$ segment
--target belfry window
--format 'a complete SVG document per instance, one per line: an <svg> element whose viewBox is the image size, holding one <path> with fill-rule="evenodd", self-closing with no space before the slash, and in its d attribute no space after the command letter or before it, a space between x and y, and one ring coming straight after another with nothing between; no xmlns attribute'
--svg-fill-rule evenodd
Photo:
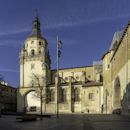
<svg viewBox="0 0 130 130"><path fill-rule="evenodd" d="M35 54L35 50L33 48L31 51L31 56L34 56Z"/></svg>
<svg viewBox="0 0 130 130"><path fill-rule="evenodd" d="M42 44L40 40L39 45L40 47Z"/></svg>

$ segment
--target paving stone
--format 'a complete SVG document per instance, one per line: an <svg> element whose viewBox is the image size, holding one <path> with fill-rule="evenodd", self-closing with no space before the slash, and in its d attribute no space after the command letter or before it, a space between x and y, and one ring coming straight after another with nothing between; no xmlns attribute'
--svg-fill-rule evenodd
<svg viewBox="0 0 130 130"><path fill-rule="evenodd" d="M48 118L43 118L42 122L40 119L36 121L24 122L16 122L16 116L2 116L2 118L0 118L0 130L130 130L130 116L126 116L110 115L97 115L99 114L92 115L88 114L90 115L77 114L79 115L73 114L68 114L64 115L60 115L60 119L56 119L56 117Z"/></svg>

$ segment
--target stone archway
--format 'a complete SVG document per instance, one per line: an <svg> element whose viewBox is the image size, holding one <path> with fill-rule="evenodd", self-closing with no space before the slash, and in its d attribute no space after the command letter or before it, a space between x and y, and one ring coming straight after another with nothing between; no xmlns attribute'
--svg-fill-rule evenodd
<svg viewBox="0 0 130 130"><path fill-rule="evenodd" d="M24 97L24 101L25 107L27 110L28 111L39 111L40 107L40 99L37 95L36 91L35 90L31 90L27 92L26 93Z"/></svg>
<svg viewBox="0 0 130 130"><path fill-rule="evenodd" d="M121 106L121 100L120 102L121 98L120 99L121 95L121 90L120 81L119 77L117 77L114 84L114 96L113 103L114 109L122 107Z"/></svg>

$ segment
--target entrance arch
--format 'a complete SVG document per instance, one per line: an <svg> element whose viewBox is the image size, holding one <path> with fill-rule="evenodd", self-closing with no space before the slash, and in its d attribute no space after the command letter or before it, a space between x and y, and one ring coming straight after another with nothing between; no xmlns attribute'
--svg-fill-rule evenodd
<svg viewBox="0 0 130 130"><path fill-rule="evenodd" d="M117 77L114 84L114 98L113 103L114 109L122 107L121 106L121 100L120 102L121 98L120 100L121 94L121 90L120 81L119 77Z"/></svg>
<svg viewBox="0 0 130 130"><path fill-rule="evenodd" d="M27 111L38 111L39 108L40 110L40 99L37 95L36 91L35 90L32 90L28 91L25 95L24 99L25 105L25 109L26 107Z"/></svg>

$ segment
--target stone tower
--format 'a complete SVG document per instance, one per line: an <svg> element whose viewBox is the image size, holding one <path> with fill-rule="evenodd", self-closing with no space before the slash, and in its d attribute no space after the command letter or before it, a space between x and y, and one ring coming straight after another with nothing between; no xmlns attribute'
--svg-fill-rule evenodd
<svg viewBox="0 0 130 130"><path fill-rule="evenodd" d="M44 77L44 80L46 80L44 83L44 84L50 82L48 81L47 81L47 77L50 76L50 59L49 52L47 46L48 43L47 43L46 39L42 37L41 33L39 17L37 16L36 16L33 22L32 27L32 33L25 41L24 46L21 51L20 58L20 87L33 87L35 84L35 82L33 78L31 78L35 75L39 77ZM50 79L49 77L48 79Z"/></svg>
<svg viewBox="0 0 130 130"><path fill-rule="evenodd" d="M35 90L40 86L40 87L44 87L43 91L46 93L46 88L48 83L49 84L51 80L50 72L51 72L50 68L51 60L50 61L49 51L47 46L48 44L45 38L41 36L43 35L41 33L39 17L37 16L36 16L33 21L32 26L32 32L30 36L26 38L23 48L21 49L20 58L20 86L18 90L17 97L17 110L19 111L23 111L23 108L28 107L30 102L31 105L36 104L34 105L38 106L39 102L34 101L29 95L34 94L30 92L36 91Z"/></svg>

